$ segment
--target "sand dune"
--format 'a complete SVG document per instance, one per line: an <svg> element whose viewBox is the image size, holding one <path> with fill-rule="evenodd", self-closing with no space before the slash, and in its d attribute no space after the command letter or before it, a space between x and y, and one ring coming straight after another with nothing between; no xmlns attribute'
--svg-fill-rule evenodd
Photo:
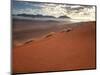
<svg viewBox="0 0 100 75"><path fill-rule="evenodd" d="M13 49L13 64L12 62L13 68L13 73L20 73L35 72L52 71L67 70L84 69L95 69L96 67L96 54L95 56L96 50L96 45L95 47L96 41L96 27L95 22L84 22L79 24L81 25L67 32L66 31L66 30L64 31L52 34L48 37L46 37L41 40L33 42L28 42L28 43L21 46L15 47Z"/></svg>
<svg viewBox="0 0 100 75"><path fill-rule="evenodd" d="M71 25L67 25L72 23L74 23L68 20L64 21L60 20L62 21L51 20L53 21L47 20L42 21L40 20L27 20L13 19L13 41L14 39L13 43L14 41L14 46L18 45L22 45L22 43L26 42L26 41L34 38L35 39L39 38L49 33L53 32L57 32L63 29L64 28L66 28L70 26Z"/></svg>

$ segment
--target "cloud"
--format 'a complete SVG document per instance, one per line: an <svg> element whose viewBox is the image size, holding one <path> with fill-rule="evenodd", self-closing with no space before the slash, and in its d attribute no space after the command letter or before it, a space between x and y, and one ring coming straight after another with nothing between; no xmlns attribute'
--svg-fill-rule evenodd
<svg viewBox="0 0 100 75"><path fill-rule="evenodd" d="M43 13L43 14L48 15L52 15L56 17L63 16L61 15L66 15L67 13L66 14L67 10L61 7L64 5L56 5L53 7L51 7L51 4L50 6L46 6L46 7L41 9Z"/></svg>
<svg viewBox="0 0 100 75"><path fill-rule="evenodd" d="M95 7L89 8L83 7L85 8L81 9L81 11L79 10L75 11L74 9L74 12L73 10L71 14L68 15L74 19L82 19L91 20L95 20Z"/></svg>

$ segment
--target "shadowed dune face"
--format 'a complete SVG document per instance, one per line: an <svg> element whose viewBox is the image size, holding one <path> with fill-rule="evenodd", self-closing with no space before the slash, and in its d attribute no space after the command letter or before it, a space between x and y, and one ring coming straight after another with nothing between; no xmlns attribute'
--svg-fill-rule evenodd
<svg viewBox="0 0 100 75"><path fill-rule="evenodd" d="M13 49L13 64L12 62L13 68L13 73L22 73L35 72L52 71L68 70L85 69L95 69L96 67L96 27L95 22L86 22L82 23L77 23L80 24L79 26L72 29L68 29L71 31L67 32L65 29L63 32L60 32L52 34L46 35L49 37L44 38L41 40L34 42L35 41L28 42L28 43L21 46L15 47Z"/></svg>

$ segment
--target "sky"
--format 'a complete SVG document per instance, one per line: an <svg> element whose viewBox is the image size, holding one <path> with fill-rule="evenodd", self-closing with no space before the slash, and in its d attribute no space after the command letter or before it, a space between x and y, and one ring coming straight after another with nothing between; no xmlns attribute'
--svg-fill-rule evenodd
<svg viewBox="0 0 100 75"><path fill-rule="evenodd" d="M56 17L63 16L67 16L72 18L73 19L82 19L95 20L95 6L82 5L78 5L66 4L62 4L48 3L33 2L16 1L13 1L12 10L12 14L21 14L25 13L26 14L30 14L37 15L38 14L52 16Z"/></svg>

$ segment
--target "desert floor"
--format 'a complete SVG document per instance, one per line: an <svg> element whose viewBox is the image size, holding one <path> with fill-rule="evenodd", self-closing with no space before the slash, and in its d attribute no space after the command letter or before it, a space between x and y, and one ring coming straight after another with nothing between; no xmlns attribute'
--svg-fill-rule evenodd
<svg viewBox="0 0 100 75"><path fill-rule="evenodd" d="M50 34L46 35L45 37L40 40L36 41L32 40L20 46L13 47L12 54L13 59L12 61L13 73L21 73L38 72L56 71L70 70L87 69L95 69L96 67L96 26L95 22L84 22L80 23L77 24L81 24L77 27L73 28L69 31L63 31Z"/></svg>

